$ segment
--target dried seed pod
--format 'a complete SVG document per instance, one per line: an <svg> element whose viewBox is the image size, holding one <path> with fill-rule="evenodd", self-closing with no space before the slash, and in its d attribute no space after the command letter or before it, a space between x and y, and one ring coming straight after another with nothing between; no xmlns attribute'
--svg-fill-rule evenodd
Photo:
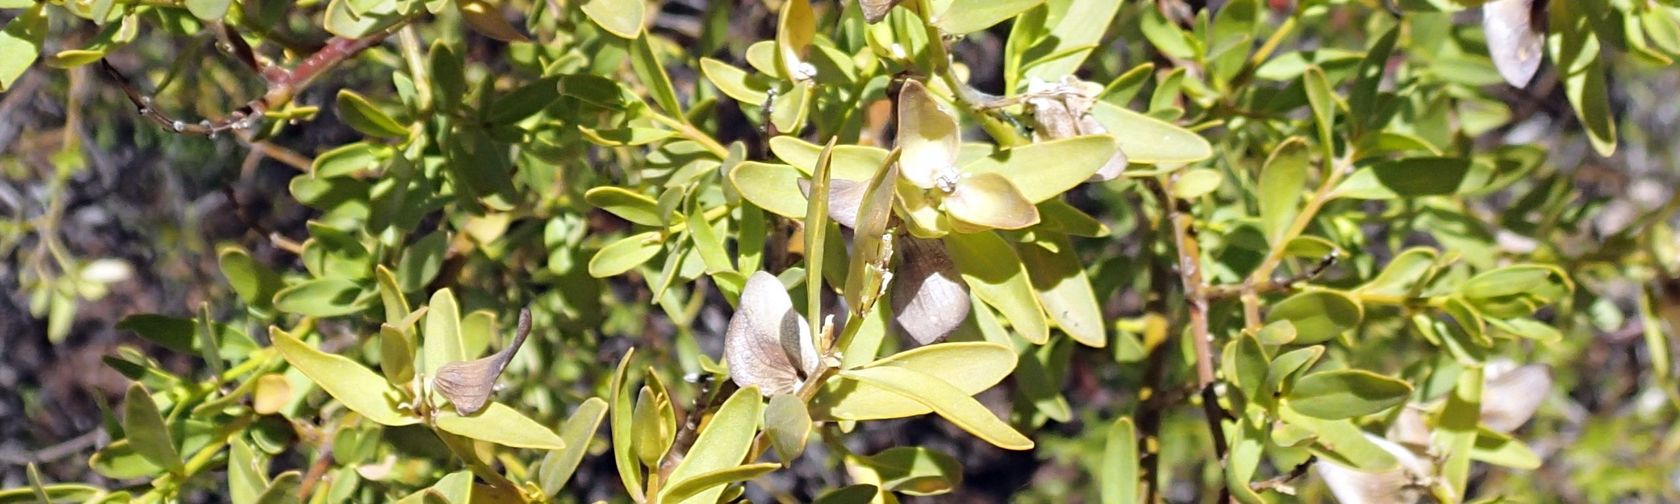
<svg viewBox="0 0 1680 504"><path fill-rule="evenodd" d="M890 10L900 2L900 0L858 0L858 3L863 12L865 20L870 24L874 24L884 19Z"/></svg>
<svg viewBox="0 0 1680 504"><path fill-rule="evenodd" d="M1065 76L1061 82L1049 83L1036 80L1030 83L1023 104L1034 125L1034 134L1037 140L1053 140L1086 135L1109 134L1106 129L1091 112L1102 89L1098 84L1079 80L1072 76ZM1117 148L1109 161L1091 177L1089 181L1107 181L1119 176L1128 163L1128 157Z"/></svg>
<svg viewBox="0 0 1680 504"><path fill-rule="evenodd" d="M910 237L905 237L901 242L901 260L893 276L891 301L895 320L911 338L921 344L930 344L948 336L968 317L971 307L968 290L941 242Z"/></svg>
<svg viewBox="0 0 1680 504"><path fill-rule="evenodd" d="M898 145L901 150L900 164L901 176L919 188L931 189L939 185L941 179L952 179L957 172L955 166L961 143L961 134L954 115L930 95L922 84L913 80L906 80L898 97Z"/></svg>
<svg viewBox="0 0 1680 504"><path fill-rule="evenodd" d="M1511 432L1522 426L1535 414L1551 387L1552 379L1549 368L1540 364L1531 364L1499 372L1491 366L1485 384L1479 420L1488 428L1500 432Z"/></svg>
<svg viewBox="0 0 1680 504"><path fill-rule="evenodd" d="M458 412L464 415L473 415L486 405L500 375L527 338L531 327L531 317L529 308L520 311L516 336L511 345L489 356L469 361L460 361L447 363L440 367L432 381L434 389L450 401Z"/></svg>
<svg viewBox="0 0 1680 504"><path fill-rule="evenodd" d="M1544 55L1545 34L1543 30L1545 23L1544 3L1536 4L1535 0L1494 0L1484 4L1482 10L1484 31L1490 56L1502 78L1512 86L1523 87L1533 78Z"/></svg>
<svg viewBox="0 0 1680 504"><path fill-rule="evenodd" d="M1315 463L1315 467L1337 501L1346 504L1381 504L1422 502L1431 492L1429 482L1433 480L1434 466L1430 461L1407 448L1377 436L1366 434L1367 439L1393 456L1399 463L1398 467L1382 472L1365 472L1350 468L1322 459Z"/></svg>
<svg viewBox="0 0 1680 504"><path fill-rule="evenodd" d="M739 305L727 329L724 345L724 357L729 367L732 380L740 387L757 386L765 396L795 392L802 382L817 366L818 356L805 318L795 311L790 297L776 277L764 271L757 271L749 278L741 293Z"/></svg>
<svg viewBox="0 0 1680 504"><path fill-rule="evenodd" d="M867 182L839 179L830 179L829 191L828 212L829 217L846 228L855 228L858 210L868 186ZM810 181L806 179L801 179L797 183L805 197L810 198Z"/></svg>

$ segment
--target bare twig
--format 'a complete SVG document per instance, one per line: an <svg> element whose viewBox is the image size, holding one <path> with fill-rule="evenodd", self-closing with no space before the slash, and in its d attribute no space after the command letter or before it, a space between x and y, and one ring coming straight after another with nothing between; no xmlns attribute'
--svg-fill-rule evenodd
<svg viewBox="0 0 1680 504"><path fill-rule="evenodd" d="M240 132L254 129L262 124L265 114L290 102L296 93L322 74L346 60L383 41L393 30L386 31L355 39L338 37L331 39L319 50L302 60L294 68L288 69L276 65L259 68L268 85L265 94L230 112L227 117L214 121L206 119L194 124L167 115L154 106L152 97L140 92L136 85L107 60L101 59L101 66L119 85L141 115L168 130L183 134L211 136L226 132ZM234 45L235 51L247 65L256 69L258 65L246 46L242 53L239 48L244 42L232 43L240 38L231 32L224 35L224 41Z"/></svg>
<svg viewBox="0 0 1680 504"><path fill-rule="evenodd" d="M1338 251L1332 251L1308 269L1286 277L1272 279L1254 284L1250 287L1241 284L1237 285L1209 285L1207 293L1210 300L1218 300L1241 296L1245 292L1245 288L1249 288L1256 295L1289 290L1295 288L1300 284L1310 281L1318 277L1339 261L1340 257Z"/></svg>
<svg viewBox="0 0 1680 504"><path fill-rule="evenodd" d="M1217 459L1223 466L1227 444L1221 423L1227 415L1218 403L1208 320L1208 296L1200 265L1200 252L1187 202L1171 198L1164 184L1156 179L1144 179L1144 183L1162 206L1164 218L1172 229L1178 257L1178 271L1186 300L1190 329L1190 337L1196 363L1197 387L1202 398L1204 412ZM1176 180L1176 176L1167 182Z"/></svg>
<svg viewBox="0 0 1680 504"><path fill-rule="evenodd" d="M1258 493L1269 490L1276 490L1285 493L1292 493L1290 483L1294 480L1304 476L1316 460L1315 455L1297 465L1288 472L1266 480L1251 483L1250 488Z"/></svg>

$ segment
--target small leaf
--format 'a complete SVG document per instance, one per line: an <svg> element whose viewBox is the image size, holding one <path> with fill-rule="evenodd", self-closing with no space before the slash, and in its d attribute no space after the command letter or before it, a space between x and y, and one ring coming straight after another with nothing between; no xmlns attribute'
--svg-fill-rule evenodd
<svg viewBox="0 0 1680 504"><path fill-rule="evenodd" d="M1000 448L1015 450L1029 450L1035 443L996 417L982 405L961 390L939 379L929 375L903 368L888 366L876 366L842 371L840 376L880 387L920 403L964 430Z"/></svg>
<svg viewBox="0 0 1680 504"><path fill-rule="evenodd" d="M131 384L125 396L124 409L124 431L133 450L149 461L173 472L179 472L184 466L169 429L156 404L144 386L137 382Z"/></svg>
<svg viewBox="0 0 1680 504"><path fill-rule="evenodd" d="M1048 340L1048 328L1042 308L1034 292L1024 267L1012 247L995 233L986 232L970 234L951 234L944 238L945 247L969 287L980 299L998 310L1010 323L1014 330L1030 343L1041 344Z"/></svg>
<svg viewBox="0 0 1680 504"><path fill-rule="evenodd" d="M794 167L786 165L747 161L739 164L730 172L729 177L736 190L741 196L759 207L776 214L793 219L803 219L807 204L806 200L799 188L800 173Z"/></svg>
<svg viewBox="0 0 1680 504"><path fill-rule="evenodd" d="M797 396L784 394L771 397L765 412L765 430L783 465L791 465L803 452L812 427L812 421L805 402Z"/></svg>
<svg viewBox="0 0 1680 504"><path fill-rule="evenodd" d="M1307 98L1317 126L1319 144L1323 158L1327 160L1334 157L1334 147L1335 139L1333 131L1336 100L1333 88L1323 71L1316 66L1310 66L1302 77Z"/></svg>
<svg viewBox="0 0 1680 504"><path fill-rule="evenodd" d="M222 249L219 254L220 269L240 300L254 308L265 309L272 307L273 295L283 287L283 281L279 275L265 265L259 263L242 248L230 245Z"/></svg>
<svg viewBox="0 0 1680 504"><path fill-rule="evenodd" d="M1306 180L1309 161L1305 142L1298 137L1293 137L1281 143L1270 155L1263 166L1256 191L1259 202L1262 229L1269 244L1275 245L1284 238L1284 234L1297 215Z"/></svg>
<svg viewBox="0 0 1680 504"><path fill-rule="evenodd" d="M611 186L599 186L585 192L585 200L592 206L606 211L635 224L663 227L664 225L658 210L656 201L651 197L633 191L627 188Z"/></svg>
<svg viewBox="0 0 1680 504"><path fill-rule="evenodd" d="M1102 504L1120 504L1137 502L1140 478L1138 466L1138 445L1131 417L1120 417L1107 428L1105 446L1101 462L1099 479Z"/></svg>
<svg viewBox="0 0 1680 504"><path fill-rule="evenodd" d="M1115 151L1115 142L1111 137L1104 135L1087 135L1077 137L1038 143L1002 150L963 166L963 171L973 174L996 173L1008 179L1029 202L1037 204L1053 198L1085 182L1106 164Z"/></svg>
<svg viewBox="0 0 1680 504"><path fill-rule="evenodd" d="M322 352L306 344L276 327L270 327L270 336L274 346L289 363L350 409L379 424L390 426L402 426L417 423L418 419L396 408L396 404L403 400L403 392L390 384L379 375L346 357Z"/></svg>
<svg viewBox="0 0 1680 504"><path fill-rule="evenodd" d="M952 0L943 12L935 16L935 24L942 30L951 35L960 35L984 30L1011 18L1031 8L1044 3L1044 0Z"/></svg>
<svg viewBox="0 0 1680 504"><path fill-rule="evenodd" d="M672 486L667 489L662 499L671 502L682 502L708 490L719 489L730 484L747 481L772 472L781 466L774 463L758 463L732 467L695 475L680 481L673 481Z"/></svg>
<svg viewBox="0 0 1680 504"><path fill-rule="evenodd" d="M700 69L708 80L723 93L743 105L750 106L760 106L766 102L770 88L769 84L761 80L759 75L754 75L727 63L710 58L701 57Z"/></svg>
<svg viewBox="0 0 1680 504"><path fill-rule="evenodd" d="M195 18L205 21L217 21L223 18L226 14L229 8L230 0L186 0L185 5L187 9Z"/></svg>
<svg viewBox="0 0 1680 504"><path fill-rule="evenodd" d="M1112 135L1117 149L1126 154L1130 162L1142 164L1175 164L1188 163L1209 158L1213 154L1211 145L1199 135L1179 126L1099 100L1092 112Z"/></svg>
<svg viewBox="0 0 1680 504"><path fill-rule="evenodd" d="M671 473L668 480L674 483L662 491L661 500L667 502L678 502L665 500L676 485L680 485L685 480L716 471L738 466L748 453L762 417L763 402L759 390L750 386L736 391L717 411L699 434L688 453ZM709 503L716 502L724 489L720 487L713 487L680 502L687 503Z"/></svg>
<svg viewBox="0 0 1680 504"><path fill-rule="evenodd" d="M1473 191L1488 184L1491 176L1491 170L1466 158L1438 157L1416 157L1387 161L1382 161L1359 169L1342 181L1333 191L1334 197L1358 199L1387 199L1453 195Z"/></svg>
<svg viewBox="0 0 1680 504"><path fill-rule="evenodd" d="M1523 470L1534 470L1540 468L1543 462L1540 456L1521 441L1501 432L1484 429L1478 431L1470 456L1472 460Z"/></svg>
<svg viewBox="0 0 1680 504"><path fill-rule="evenodd" d="M1269 321L1286 320L1291 322L1296 330L1297 338L1296 343L1307 344L1317 343L1334 338L1358 326L1363 317L1363 309L1361 305L1344 293L1326 290L1316 290L1299 293L1284 299L1273 306L1267 317Z"/></svg>
<svg viewBox="0 0 1680 504"><path fill-rule="evenodd" d="M1404 403L1411 393L1411 386L1402 381L1361 370L1337 370L1309 374L1297 380L1287 398L1290 407L1303 414L1319 418L1330 419L1352 418L1380 412Z"/></svg>
<svg viewBox="0 0 1680 504"><path fill-rule="evenodd" d="M466 416L450 412L440 413L434 418L435 426L446 432L515 448L525 448L547 450L560 450L565 448L566 442L546 427L502 403L492 402L486 408L474 415Z"/></svg>
<svg viewBox="0 0 1680 504"><path fill-rule="evenodd" d="M672 117L684 118L682 107L670 78L652 47L650 37L637 37L631 44L631 60L633 70L661 110Z"/></svg>
<svg viewBox="0 0 1680 504"><path fill-rule="evenodd" d="M1395 256L1378 276L1357 288L1355 292L1392 295L1405 295L1420 288L1421 284L1426 281L1439 255L1434 249L1419 247L1408 249Z"/></svg>
<svg viewBox="0 0 1680 504"><path fill-rule="evenodd" d="M899 367L934 376L971 396L994 386L1015 369L1018 360L1015 352L1007 345L985 342L950 342L928 345L906 351L869 363L863 367ZM813 400L811 406L814 417L859 420L899 418L929 413L931 409L891 391L860 382L832 379Z"/></svg>
<svg viewBox="0 0 1680 504"><path fill-rule="evenodd" d="M630 495L643 495L642 470L637 461L633 448L633 405L627 389L628 367L635 350L632 346L621 359L609 384L609 406L611 433L611 444L618 475Z"/></svg>
<svg viewBox="0 0 1680 504"><path fill-rule="evenodd" d="M604 278L620 275L647 262L661 251L664 244L658 231L651 231L625 237L598 250L589 262L588 269L590 276L597 278Z"/></svg>
<svg viewBox="0 0 1680 504"><path fill-rule="evenodd" d="M448 363L466 360L461 334L461 324L459 307L451 290L446 288L434 292L427 306L421 341L422 350L421 371L425 377L437 377L438 370Z"/></svg>
<svg viewBox="0 0 1680 504"><path fill-rule="evenodd" d="M592 397L583 402L561 426L559 434L565 445L563 450L549 452L542 461L538 473L540 486L545 494L553 496L563 489L589 450L589 445L599 427L600 422L609 408L605 400Z"/></svg>
<svg viewBox="0 0 1680 504"><path fill-rule="evenodd" d="M366 135L396 138L408 137L408 130L365 98L349 89L341 89L338 94L336 110L343 121L354 129Z"/></svg>
<svg viewBox="0 0 1680 504"><path fill-rule="evenodd" d="M331 317L358 313L369 307L376 296L364 291L362 285L350 280L336 277L308 280L294 284L274 293L273 304L277 311L315 317Z"/></svg>
<svg viewBox="0 0 1680 504"><path fill-rule="evenodd" d="M455 4L463 20L475 31L487 37L504 42L523 42L529 40L506 20L498 6L487 1L481 0L456 0Z"/></svg>
<svg viewBox="0 0 1680 504"><path fill-rule="evenodd" d="M579 4L581 10L589 19L613 35L625 39L635 39L641 35L646 8L642 0L585 0Z"/></svg>
<svg viewBox="0 0 1680 504"><path fill-rule="evenodd" d="M923 447L894 447L861 459L862 463L875 472L881 486L887 490L917 496L924 496L944 494L959 486L962 481L963 467L953 456Z"/></svg>
<svg viewBox="0 0 1680 504"><path fill-rule="evenodd" d="M1223 182L1223 175L1217 170L1206 168L1198 168L1186 171L1180 175L1172 185L1173 196L1180 199L1193 200L1217 190Z"/></svg>
<svg viewBox="0 0 1680 504"><path fill-rule="evenodd" d="M1019 243L1015 247L1022 260L1038 298L1056 326L1080 343L1093 348L1106 347L1105 321L1090 280L1071 242L1066 236L1048 232L1038 232L1039 241L1035 243Z"/></svg>

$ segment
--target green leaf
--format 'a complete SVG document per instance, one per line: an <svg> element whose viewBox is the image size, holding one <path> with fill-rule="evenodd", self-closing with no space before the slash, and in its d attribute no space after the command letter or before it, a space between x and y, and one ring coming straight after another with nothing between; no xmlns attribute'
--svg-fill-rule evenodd
<svg viewBox="0 0 1680 504"><path fill-rule="evenodd" d="M842 371L839 376L880 387L920 403L964 430L1000 448L1015 450L1029 450L1035 445L1032 441L995 416L984 406L960 389L938 378L909 369L891 366L874 366L864 368Z"/></svg>
<svg viewBox="0 0 1680 504"><path fill-rule="evenodd" d="M1406 295L1420 288L1421 284L1427 280L1439 255L1434 249L1421 247L1406 249L1395 256L1375 278L1357 288L1355 292L1388 295Z"/></svg>
<svg viewBox="0 0 1680 504"><path fill-rule="evenodd" d="M1404 381L1386 377L1362 370L1336 370L1308 374L1296 381L1287 398L1290 406L1302 414L1325 419L1351 418L1380 412L1404 403L1412 392L1412 387Z"/></svg>
<svg viewBox="0 0 1680 504"><path fill-rule="evenodd" d="M729 177L736 190L741 196L759 207L776 214L792 219L803 219L806 212L807 200L799 188L798 181L800 177L798 170L788 165L747 161L739 164L730 172Z"/></svg>
<svg viewBox="0 0 1680 504"><path fill-rule="evenodd" d="M653 50L649 37L637 37L631 44L631 60L633 70L661 110L672 117L683 118L683 111L675 89L663 65Z"/></svg>
<svg viewBox="0 0 1680 504"><path fill-rule="evenodd" d="M1217 170L1209 168L1195 168L1183 172L1172 185L1173 196L1180 199L1193 200L1217 190L1223 182L1223 175Z"/></svg>
<svg viewBox="0 0 1680 504"><path fill-rule="evenodd" d="M642 0L585 0L579 4L581 10L589 19L613 35L625 39L635 39L641 35L646 8Z"/></svg>
<svg viewBox="0 0 1680 504"><path fill-rule="evenodd" d="M1116 147L1127 155L1128 162L1140 164L1183 164L1206 159L1212 156L1212 148L1206 139L1182 127L1100 100L1091 112L1112 135Z"/></svg>
<svg viewBox="0 0 1680 504"><path fill-rule="evenodd" d="M621 359L611 379L608 390L611 433L611 443L617 472L629 495L643 495L642 470L637 461L633 446L633 407L627 385L629 364L634 354L634 347L631 347Z"/></svg>
<svg viewBox="0 0 1680 504"><path fill-rule="evenodd" d="M1307 344L1317 343L1334 338L1358 326L1363 317L1363 307L1344 292L1326 290L1315 290L1295 294L1273 305L1267 317L1268 321L1286 320L1292 323L1296 330L1297 338L1296 343Z"/></svg>
<svg viewBox="0 0 1680 504"><path fill-rule="evenodd" d="M709 490L717 489L721 492L723 486L753 479L778 469L780 465L773 463L758 463L726 468L695 475L689 478L676 482L664 492L663 500L671 502L683 502Z"/></svg>
<svg viewBox="0 0 1680 504"><path fill-rule="evenodd" d="M402 291L407 292L419 291L434 279L441 269L447 253L449 235L444 231L440 230L422 237L404 248L395 273Z"/></svg>
<svg viewBox="0 0 1680 504"><path fill-rule="evenodd" d="M491 125L504 125L516 123L537 114L561 97L561 76L555 75L527 83L507 93L497 96L483 114L483 121Z"/></svg>
<svg viewBox="0 0 1680 504"><path fill-rule="evenodd" d="M227 463L229 498L233 504L253 504L268 485L266 462L258 457L247 442L241 437L235 437L229 441L230 450Z"/></svg>
<svg viewBox="0 0 1680 504"><path fill-rule="evenodd" d="M355 13L346 0L331 0L327 5L322 22L325 29L333 35L348 38L359 38L376 33L397 23L405 17L394 8L382 10L376 9L361 13ZM393 8L396 2L392 2Z"/></svg>
<svg viewBox="0 0 1680 504"><path fill-rule="evenodd" d="M1106 429L1105 442L1098 479L1102 504L1123 504L1137 502L1140 478L1138 463L1138 445L1134 427L1130 417L1119 417Z"/></svg>
<svg viewBox="0 0 1680 504"><path fill-rule="evenodd" d="M767 101L770 84L757 75L750 74L743 70L727 63L710 58L701 57L700 68L707 79L721 92L745 106L760 106Z"/></svg>
<svg viewBox="0 0 1680 504"><path fill-rule="evenodd" d="M418 419L398 409L396 405L404 401L403 392L372 371L344 356L321 352L276 327L270 326L270 336L274 346L286 361L347 407L374 422L389 426L403 426L417 423Z"/></svg>
<svg viewBox="0 0 1680 504"><path fill-rule="evenodd" d="M40 493L45 496L37 495L36 488L30 487L23 487L0 490L0 504L31 504L41 502L59 503L64 502L108 502L98 499L102 495L106 495L106 491L98 487L82 484L61 483L44 485L39 487ZM117 500L113 502L123 502L126 500Z"/></svg>
<svg viewBox="0 0 1680 504"><path fill-rule="evenodd" d="M771 397L765 412L765 431L768 435L773 446L784 465L791 465L803 452L812 428L811 416L804 401L796 395L783 394Z"/></svg>
<svg viewBox="0 0 1680 504"><path fill-rule="evenodd" d="M1333 131L1336 100L1333 87L1321 69L1316 66L1310 66L1302 76L1304 89L1316 124L1321 155L1326 162L1334 158L1335 138Z"/></svg>
<svg viewBox="0 0 1680 504"><path fill-rule="evenodd" d="M1047 232L1038 232L1039 241L1031 243L1021 243L1014 245L1027 271L1037 297L1056 326L1080 343L1097 349L1106 346L1105 322L1095 292L1071 241L1064 235Z"/></svg>
<svg viewBox="0 0 1680 504"><path fill-rule="evenodd" d="M462 339L460 311L454 295L450 289L445 288L434 292L428 304L421 340L422 350L421 371L425 377L435 377L439 368L448 363L468 360Z"/></svg>
<svg viewBox="0 0 1680 504"><path fill-rule="evenodd" d="M806 275L807 317L812 338L822 333L822 303L825 241L829 225L829 205L832 151L839 138L831 138L819 156L810 183L810 190L813 197L809 197L804 222L804 250L816 252L806 252Z"/></svg>
<svg viewBox="0 0 1680 504"><path fill-rule="evenodd" d="M917 496L936 495L946 493L960 485L963 473L961 464L952 456L923 447L894 447L861 459L862 464L874 471L881 487L887 490Z"/></svg>
<svg viewBox="0 0 1680 504"><path fill-rule="evenodd" d="M1611 109L1605 74L1607 70L1602 58L1601 44L1592 19L1598 17L1598 13L1584 12L1591 8L1577 3L1560 2L1550 7L1549 20L1548 48L1562 80L1566 96L1583 126L1595 151L1606 158L1614 153L1617 145L1616 120Z"/></svg>
<svg viewBox="0 0 1680 504"><path fill-rule="evenodd" d="M657 203L653 198L627 188L611 186L599 186L585 192L585 199L590 205L608 212L633 223L649 226L663 227L664 224L657 207Z"/></svg>
<svg viewBox="0 0 1680 504"><path fill-rule="evenodd" d="M0 33L0 55L5 55L0 61L0 91L10 90L14 82L24 74L38 57L48 29L44 3L38 3L11 20Z"/></svg>
<svg viewBox="0 0 1680 504"><path fill-rule="evenodd" d="M1484 382L1483 368L1479 366L1470 366L1459 375L1458 384L1448 396L1437 423L1437 431L1434 435L1434 447L1446 456L1440 467L1440 475L1449 489L1456 492L1459 499L1465 495L1469 476L1471 458L1479 431L1478 427Z"/></svg>
<svg viewBox="0 0 1680 504"><path fill-rule="evenodd" d="M1262 230L1270 245L1275 246L1281 241L1299 211L1299 205L1302 198L1310 160L1304 139L1292 137L1278 145L1267 159L1260 174L1256 191L1259 203Z"/></svg>
<svg viewBox="0 0 1680 504"><path fill-rule="evenodd" d="M1441 157L1416 157L1396 160L1383 161L1358 169L1339 184L1332 193L1335 197L1358 199L1387 199L1453 195L1473 191L1488 184L1493 173L1489 168L1465 158Z"/></svg>
<svg viewBox="0 0 1680 504"><path fill-rule="evenodd" d="M1072 75L1095 49L1106 33L1121 7L1122 0L1073 0L1058 3L1066 7L1050 11L1059 11L1060 16L1046 19L1043 25L1049 28L1048 32L1036 40L1024 53L1037 56L1033 60L1021 62L1025 70L1019 75L1006 75L1006 84L1010 91L1018 90L1022 83L1034 78L1046 81L1055 81L1066 75ZM1109 131L1124 131L1109 126ZM1132 156L1131 150L1125 150L1128 156Z"/></svg>
<svg viewBox="0 0 1680 504"><path fill-rule="evenodd" d="M865 504L877 502L880 495L880 490L877 486L869 484L855 484L823 493L815 500L813 504Z"/></svg>
<svg viewBox="0 0 1680 504"><path fill-rule="evenodd" d="M566 445L564 449L550 452L544 457L538 470L538 482L545 495L555 496L567 483L589 450L589 446L608 408L607 402L599 398L592 397L584 401L560 427L560 437Z"/></svg>
<svg viewBox="0 0 1680 504"><path fill-rule="evenodd" d="M185 5L188 11L196 18L206 21L215 21L219 20L225 16L229 8L230 0L185 0Z"/></svg>
<svg viewBox="0 0 1680 504"><path fill-rule="evenodd" d="M1397 24L1386 32L1367 51L1356 72L1356 79L1349 96L1350 117L1364 128L1378 127L1380 119L1377 113L1379 109L1379 89L1401 30L1401 26Z"/></svg>
<svg viewBox="0 0 1680 504"><path fill-rule="evenodd" d="M648 375L649 383L640 389L635 406L632 412L632 424L634 428L633 443L637 456L644 466L657 467L670 448L675 437L677 425L672 404L668 394L651 369Z"/></svg>
<svg viewBox="0 0 1680 504"><path fill-rule="evenodd" d="M681 501L666 499L674 489L686 480L719 470L739 466L751 447L762 417L763 402L757 387L748 387L736 391L717 411L699 434L689 452L671 473L668 480L673 483L661 492L661 502L715 503L724 490L720 487L713 487Z"/></svg>
<svg viewBox="0 0 1680 504"><path fill-rule="evenodd" d="M1542 458L1521 441L1513 438L1507 434L1483 428L1477 431L1474 444L1469 457L1473 460L1523 470L1535 470L1542 466Z"/></svg>
<svg viewBox="0 0 1680 504"><path fill-rule="evenodd" d="M659 253L664 244L659 231L650 231L622 238L598 250L589 262L588 269L590 276L597 278L604 278L619 275L645 263Z"/></svg>
<svg viewBox="0 0 1680 504"><path fill-rule="evenodd" d="M997 173L967 174L959 179L953 191L944 197L942 204L953 229L959 232L977 232L995 229L1020 229L1039 223L1039 215L1037 209L1007 178Z"/></svg>
<svg viewBox="0 0 1680 504"><path fill-rule="evenodd" d="M408 130L365 98L349 89L341 89L338 94L336 110L343 121L354 129L366 135L394 138L402 138L408 136Z"/></svg>
<svg viewBox="0 0 1680 504"><path fill-rule="evenodd" d="M947 34L960 35L984 30L1004 21L1014 17L1030 8L1043 4L1045 0L952 0L943 12L934 17L936 25Z"/></svg>
<svg viewBox="0 0 1680 504"><path fill-rule="evenodd" d="M871 179L884 164L889 155L889 151L878 147L855 145L836 145L831 152L831 164L832 176L837 179L858 181ZM807 142L794 136L783 135L770 138L769 147L777 158L807 174L813 173L819 157L825 146Z"/></svg>
<svg viewBox="0 0 1680 504"><path fill-rule="evenodd" d="M1001 344L985 342L949 342L922 346L869 363L862 367L899 367L938 377L968 394L973 395L992 387L1013 371L1017 364L1017 356L1011 348ZM900 418L930 413L931 409L893 392L865 383L831 379L813 400L811 407L814 417L859 420Z"/></svg>
<svg viewBox="0 0 1680 504"><path fill-rule="evenodd" d="M273 306L277 311L315 317L331 317L351 314L360 312L371 306L377 294L368 292L359 284L351 280L333 277L308 280L291 285L275 293L273 297Z"/></svg>
<svg viewBox="0 0 1680 504"><path fill-rule="evenodd" d="M705 218L703 209L697 204L691 211L686 220L690 231L689 236L706 267L706 273L711 274L736 271L735 266L726 248L724 239L712 225Z"/></svg>
<svg viewBox="0 0 1680 504"><path fill-rule="evenodd" d="M1303 371L1310 368L1324 353L1324 347L1315 345L1286 352L1278 355L1268 364L1266 375L1266 382L1265 393L1273 393L1286 392L1293 383L1294 377Z"/></svg>
<svg viewBox="0 0 1680 504"><path fill-rule="evenodd" d="M1001 312L1021 337L1035 344L1042 344L1048 340L1048 327L1043 310L1035 294L1024 267L1012 247L995 233L984 232L971 234L949 234L943 240L949 254L967 284L980 299Z"/></svg>
<svg viewBox="0 0 1680 504"><path fill-rule="evenodd" d="M808 79L812 76L798 77L805 72L793 72L804 65L804 54L815 36L816 19L808 0L788 0L783 2L779 15L775 40L777 51L775 55L775 67L780 75L796 82Z"/></svg>
<svg viewBox="0 0 1680 504"><path fill-rule="evenodd" d="M489 38L503 42L526 42L530 40L510 24L501 12L498 4L483 0L456 0L455 4L462 20L474 31Z"/></svg>
<svg viewBox="0 0 1680 504"><path fill-rule="evenodd" d="M1302 429L1314 435L1313 443L1310 447L1313 453L1337 464L1367 472L1380 472L1395 468L1398 464L1396 458L1370 439L1367 434L1350 420L1326 420L1305 416L1286 406L1278 409L1279 417L1290 427Z"/></svg>
<svg viewBox="0 0 1680 504"><path fill-rule="evenodd" d="M1079 137L1036 143L999 151L963 166L962 170L972 174L997 173L1010 181L1027 200L1034 204L1053 198L1086 181L1112 157L1116 144L1111 137L1103 135L1089 135Z"/></svg>
<svg viewBox="0 0 1680 504"><path fill-rule="evenodd" d="M267 489L259 496L256 502L260 504L296 504L301 501L298 492L301 481L301 473L295 469L281 473L274 478Z"/></svg>
<svg viewBox="0 0 1680 504"><path fill-rule="evenodd" d="M124 432L133 450L149 461L173 472L179 472L185 467L167 425L151 395L142 384L135 382L130 385L125 396L124 411Z"/></svg>
<svg viewBox="0 0 1680 504"><path fill-rule="evenodd" d="M259 263L240 247L231 245L221 249L219 256L219 265L223 274L241 301L254 308L261 309L271 308L274 296L284 285L280 276L265 265Z"/></svg>
<svg viewBox="0 0 1680 504"><path fill-rule="evenodd" d="M481 411L473 415L465 416L449 412L439 413L433 420L436 427L446 432L510 447L549 450L560 450L566 447L565 441L549 429L501 402L491 402Z"/></svg>

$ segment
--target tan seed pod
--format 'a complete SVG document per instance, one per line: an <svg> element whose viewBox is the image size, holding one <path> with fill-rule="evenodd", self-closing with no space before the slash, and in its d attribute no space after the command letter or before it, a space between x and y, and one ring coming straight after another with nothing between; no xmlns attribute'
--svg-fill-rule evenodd
<svg viewBox="0 0 1680 504"><path fill-rule="evenodd" d="M1526 86L1536 72L1543 57L1545 40L1543 8L1537 9L1534 0L1494 0L1482 5L1484 31L1490 56L1502 78L1512 86L1521 87Z"/></svg>
<svg viewBox="0 0 1680 504"><path fill-rule="evenodd" d="M893 275L891 300L895 321L913 340L925 345L941 340L955 330L969 315L971 303L967 287L940 241L906 237L899 243L902 251L900 263Z"/></svg>
<svg viewBox="0 0 1680 504"><path fill-rule="evenodd" d="M727 328L724 344L724 356L730 370L731 379L741 388L757 386L764 396L795 392L808 374L816 369L818 358L806 319L796 312L787 292L775 276L759 270L749 278L741 293L739 305Z"/></svg>
<svg viewBox="0 0 1680 504"><path fill-rule="evenodd" d="M472 415L483 408L494 391L497 379L527 338L531 328L531 313L527 308L521 310L515 338L511 345L489 356L469 361L459 361L447 363L440 367L432 381L433 389L450 401L458 412L464 415Z"/></svg>
<svg viewBox="0 0 1680 504"><path fill-rule="evenodd" d="M870 24L877 23L886 17L890 10L900 2L900 0L858 0L858 3L863 12L865 20Z"/></svg>
<svg viewBox="0 0 1680 504"><path fill-rule="evenodd" d="M1364 472L1322 459L1313 465L1338 502L1345 504L1385 504L1422 502L1431 493L1428 482L1432 480L1435 469L1430 461L1409 449L1377 436L1366 434L1367 439L1393 456L1399 463L1398 467L1382 472Z"/></svg>
<svg viewBox="0 0 1680 504"><path fill-rule="evenodd" d="M1536 413L1552 383L1550 368L1540 364L1531 364L1496 373L1491 368L1485 383L1480 413L1480 422L1490 429L1500 432L1511 432L1522 426Z"/></svg>
<svg viewBox="0 0 1680 504"><path fill-rule="evenodd" d="M1109 133L1091 112L1102 87L1067 75L1062 81L1054 83L1038 81L1031 83L1023 101L1026 111L1034 126L1034 135L1037 140L1053 140L1086 135L1100 135ZM1110 180L1119 176L1130 160L1117 148L1112 157L1088 180L1094 182Z"/></svg>

